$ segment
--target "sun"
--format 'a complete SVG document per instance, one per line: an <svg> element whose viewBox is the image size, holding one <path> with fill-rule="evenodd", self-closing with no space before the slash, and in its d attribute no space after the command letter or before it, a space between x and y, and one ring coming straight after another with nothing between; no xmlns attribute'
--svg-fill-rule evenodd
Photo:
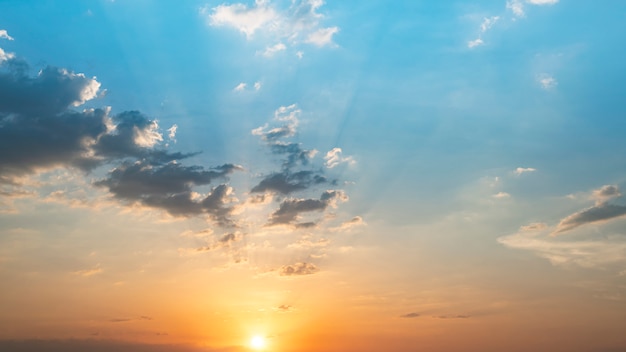
<svg viewBox="0 0 626 352"><path fill-rule="evenodd" d="M266 346L266 341L264 336L258 335L256 335L251 338L250 343L250 347L253 349L257 350L261 350L265 348Z"/></svg>

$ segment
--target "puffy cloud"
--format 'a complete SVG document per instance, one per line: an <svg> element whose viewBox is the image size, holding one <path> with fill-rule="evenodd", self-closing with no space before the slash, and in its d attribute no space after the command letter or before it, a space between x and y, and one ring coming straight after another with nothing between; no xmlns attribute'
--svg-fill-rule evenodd
<svg viewBox="0 0 626 352"><path fill-rule="evenodd" d="M351 165L355 164L357 162L350 156L346 157L342 157L342 148L334 148L325 154L324 160L326 160L326 168L333 168L338 165L343 163L347 163Z"/></svg>
<svg viewBox="0 0 626 352"><path fill-rule="evenodd" d="M281 267L278 271L280 276L291 276L310 275L315 273L320 270L314 264L310 263L303 262L299 262L292 265L286 265Z"/></svg>
<svg viewBox="0 0 626 352"><path fill-rule="evenodd" d="M5 52L1 47L0 50L0 64L4 63L3 62L11 60L15 58L15 57L14 53L9 53Z"/></svg>
<svg viewBox="0 0 626 352"><path fill-rule="evenodd" d="M10 113L26 115L51 115L63 112L70 106L78 106L89 100L95 98L100 87L100 83L94 78L89 78L81 73L74 73L62 68L49 66L41 70L36 77L28 77L20 67L10 66L9 71L0 73L0 113Z"/></svg>
<svg viewBox="0 0 626 352"><path fill-rule="evenodd" d="M295 191L302 190L309 188L310 186L327 182L327 179L323 176L310 171L300 171L293 173L285 171L283 172L271 174L262 180L259 184L252 188L251 192L257 193L268 192L278 192L286 195Z"/></svg>
<svg viewBox="0 0 626 352"><path fill-rule="evenodd" d="M339 27L330 27L328 28L322 28L312 33L311 32L305 42L314 44L319 47L325 46L331 44L332 42L333 35L339 32Z"/></svg>
<svg viewBox="0 0 626 352"><path fill-rule="evenodd" d="M258 81L254 83L254 89L257 91L261 89L262 85L263 84L259 81Z"/></svg>
<svg viewBox="0 0 626 352"><path fill-rule="evenodd" d="M126 162L113 169L107 178L94 183L98 186L106 187L116 198L126 201L139 203L149 207L160 208L175 216L187 216L207 213L211 215L221 224L227 224L231 222L228 217L233 208L227 206L230 202L232 190L229 186L223 185L216 187L204 197L192 191L192 186L207 185L216 179L223 179L229 174L242 168L236 165L227 164L208 170L200 166L183 166L177 163L153 164L147 161L137 161L132 163Z"/></svg>
<svg viewBox="0 0 626 352"><path fill-rule="evenodd" d="M12 41L15 39L9 35L7 31L8 30L1 29L0 32L0 39L4 39Z"/></svg>
<svg viewBox="0 0 626 352"><path fill-rule="evenodd" d="M529 168L519 167L515 169L514 172L515 175L521 175L525 173L529 173L537 171L535 168Z"/></svg>
<svg viewBox="0 0 626 352"><path fill-rule="evenodd" d="M621 193L617 185L604 185L599 189L593 190L591 194L590 198L596 201L596 204L600 204L614 198L621 197Z"/></svg>
<svg viewBox="0 0 626 352"><path fill-rule="evenodd" d="M253 6L237 3L228 5L224 4L211 8L207 5L200 10L201 15L205 16L211 26L221 26L234 28L244 34L248 40L252 39L257 32L261 32L272 41L281 43L268 48L266 52L269 56L279 50L284 50L288 47L281 42L285 41L292 45L297 45L301 43L308 43L320 47L334 44L332 38L340 30L336 26L324 27L320 24L324 16L317 11L325 3L320 0L300 0L293 1L288 9L279 9L268 0L256 0Z"/></svg>
<svg viewBox="0 0 626 352"><path fill-rule="evenodd" d="M245 34L249 40L257 30L274 25L279 18L279 14L270 6L268 1L262 0L256 0L255 5L251 8L244 4L239 3L231 5L220 5L210 10L208 6L201 8L201 14L206 15L210 25L215 26L227 26L235 28Z"/></svg>
<svg viewBox="0 0 626 352"><path fill-rule="evenodd" d="M348 198L343 191L333 190L328 190L323 193L319 199L285 199L280 205L279 209L272 213L268 225L280 225L295 224L296 227L300 226L309 227L314 224L309 223L295 223L299 218L302 213L318 211L322 211L329 207L335 207L338 201L346 201Z"/></svg>
<svg viewBox="0 0 626 352"><path fill-rule="evenodd" d="M506 8L513 12L514 15L520 17L524 17L525 15L524 6L521 0L508 0L506 4Z"/></svg>

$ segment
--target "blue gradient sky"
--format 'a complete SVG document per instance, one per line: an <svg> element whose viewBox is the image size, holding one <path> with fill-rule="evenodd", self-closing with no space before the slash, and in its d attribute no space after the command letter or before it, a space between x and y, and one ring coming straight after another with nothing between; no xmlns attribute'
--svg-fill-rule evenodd
<svg viewBox="0 0 626 352"><path fill-rule="evenodd" d="M53 340L75 339L103 346L138 344L159 344L166 350L190 349L245 351L252 335L266 336L271 351L378 351L392 347L396 351L608 351L626 349L626 219L626 204L621 193L626 185L624 100L626 73L626 3L556 0L427 1L383 1L259 0L255 2L94 0L90 1L3 1L0 6L0 279L8 289L0 290L0 346L23 340L24 348L58 350Z"/></svg>

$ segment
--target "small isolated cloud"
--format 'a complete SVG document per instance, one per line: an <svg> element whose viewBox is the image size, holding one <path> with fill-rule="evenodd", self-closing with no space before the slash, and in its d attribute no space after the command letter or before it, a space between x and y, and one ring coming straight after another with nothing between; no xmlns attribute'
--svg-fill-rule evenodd
<svg viewBox="0 0 626 352"><path fill-rule="evenodd" d="M73 272L74 275L85 277L88 277L102 273L103 271L98 265L97 267L90 269L81 270Z"/></svg>
<svg viewBox="0 0 626 352"><path fill-rule="evenodd" d="M258 81L254 83L254 89L257 91L261 89L262 85L263 84L259 81Z"/></svg>
<svg viewBox="0 0 626 352"><path fill-rule="evenodd" d="M278 43L274 45L267 47L262 53L263 56L267 57L271 57L275 55L277 53L281 51L285 51L287 47L282 43Z"/></svg>
<svg viewBox="0 0 626 352"><path fill-rule="evenodd" d="M7 31L7 30L2 29L1 31L0 29L0 39L4 39L12 41L15 39L9 35Z"/></svg>
<svg viewBox="0 0 626 352"><path fill-rule="evenodd" d="M470 315L441 315L439 316L434 316L434 318L441 319L467 319L471 317Z"/></svg>
<svg viewBox="0 0 626 352"><path fill-rule="evenodd" d="M342 223L342 224L337 227L332 229L334 231L347 231L352 229L356 227L368 225L366 223L361 216L356 216L351 219Z"/></svg>
<svg viewBox="0 0 626 352"><path fill-rule="evenodd" d="M356 162L352 156L342 157L342 148L334 148L325 154L324 160L327 162L325 163L327 168L333 168L343 163L346 163L353 166Z"/></svg>
<svg viewBox="0 0 626 352"><path fill-rule="evenodd" d="M255 32L266 27L271 27L280 16L273 8L269 6L269 1L260 0L256 0L254 6L249 9L247 5L239 3L231 5L222 4L211 9L207 6L203 7L200 11L201 14L207 16L210 26L225 26L232 27L245 34L248 39L251 39Z"/></svg>
<svg viewBox="0 0 626 352"><path fill-rule="evenodd" d="M529 223L531 224L521 226L519 231L526 232L533 232L542 231L548 228L548 225L545 223Z"/></svg>
<svg viewBox="0 0 626 352"><path fill-rule="evenodd" d="M504 192L499 192L496 194L492 195L493 198L500 199L507 199L511 197L512 196L508 193Z"/></svg>
<svg viewBox="0 0 626 352"><path fill-rule="evenodd" d="M168 135L168 139L173 142L176 143L176 135L178 127L176 124L173 124L168 130L167 128Z"/></svg>
<svg viewBox="0 0 626 352"><path fill-rule="evenodd" d="M421 316L421 314L420 313L412 312L399 316L402 318L416 318Z"/></svg>
<svg viewBox="0 0 626 352"><path fill-rule="evenodd" d="M238 92L244 91L247 85L248 84L241 82L243 83L239 83L233 90L233 91Z"/></svg>
<svg viewBox="0 0 626 352"><path fill-rule="evenodd" d="M282 266L279 270L279 275L284 276L293 276L310 275L318 272L320 270L314 264L310 263L303 262L299 262L291 265Z"/></svg>
<svg viewBox="0 0 626 352"><path fill-rule="evenodd" d="M469 41L468 42L467 44L468 48L473 48L484 44L483 40L481 38L477 38L477 39Z"/></svg>
<svg viewBox="0 0 626 352"><path fill-rule="evenodd" d="M493 27L494 24L501 18L498 16L492 16L494 17L485 18L481 24L481 32L485 33L486 32Z"/></svg>
<svg viewBox="0 0 626 352"><path fill-rule="evenodd" d="M309 35L305 42L314 44L319 47L322 47L331 44L332 42L333 35L340 31L338 27L330 27L328 28L322 28L310 34Z"/></svg>
<svg viewBox="0 0 626 352"><path fill-rule="evenodd" d="M519 176L520 175L527 173L531 173L537 171L535 168L527 167L529 168L519 167L514 170L514 174Z"/></svg>
<svg viewBox="0 0 626 352"><path fill-rule="evenodd" d="M5 52L1 47L0 50L0 64L4 63L3 62L11 60L15 58L15 57L14 53L9 53Z"/></svg>
<svg viewBox="0 0 626 352"><path fill-rule="evenodd" d="M277 307L276 308L277 311L282 312L292 312L294 310L293 306L289 305L286 305L284 304Z"/></svg>
<svg viewBox="0 0 626 352"><path fill-rule="evenodd" d="M300 59L302 59L304 55L305 54L301 51L297 51L296 54L296 56Z"/></svg>
<svg viewBox="0 0 626 352"><path fill-rule="evenodd" d="M537 77L537 81L543 89L548 90L555 88L558 84L557 80L552 76L548 74L542 74L538 76Z"/></svg>

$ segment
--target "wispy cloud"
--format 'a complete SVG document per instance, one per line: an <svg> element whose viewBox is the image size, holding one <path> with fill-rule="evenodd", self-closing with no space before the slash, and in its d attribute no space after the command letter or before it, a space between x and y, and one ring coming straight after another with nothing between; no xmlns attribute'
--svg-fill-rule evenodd
<svg viewBox="0 0 626 352"><path fill-rule="evenodd" d="M280 276L297 276L316 274L319 270L315 264L303 262L299 262L294 264L282 266L278 271Z"/></svg>
<svg viewBox="0 0 626 352"><path fill-rule="evenodd" d="M551 90L555 88L558 84L557 80L551 75L544 73L537 76L537 81L543 89L547 90Z"/></svg>
<svg viewBox="0 0 626 352"><path fill-rule="evenodd" d="M12 41L15 39L9 35L7 31L8 30L0 29L0 39L4 39Z"/></svg>
<svg viewBox="0 0 626 352"><path fill-rule="evenodd" d="M282 9L267 0L256 0L252 7L242 3L224 4L214 7L207 5L201 8L200 14L205 17L210 25L216 27L231 27L243 33L249 41L255 39L257 33L263 33L263 38L269 38L270 42L279 43L267 47L263 54L269 57L279 51L286 50L288 46L296 46L302 44L311 44L318 47L330 46L334 45L333 40L334 35L340 31L338 26L324 27L322 24L324 17L319 11L325 2L318 0L301 0L293 1L287 9Z"/></svg>
<svg viewBox="0 0 626 352"><path fill-rule="evenodd" d="M517 167L513 172L514 174L518 176L522 175L526 173L532 173L538 171L534 168L530 167Z"/></svg>

